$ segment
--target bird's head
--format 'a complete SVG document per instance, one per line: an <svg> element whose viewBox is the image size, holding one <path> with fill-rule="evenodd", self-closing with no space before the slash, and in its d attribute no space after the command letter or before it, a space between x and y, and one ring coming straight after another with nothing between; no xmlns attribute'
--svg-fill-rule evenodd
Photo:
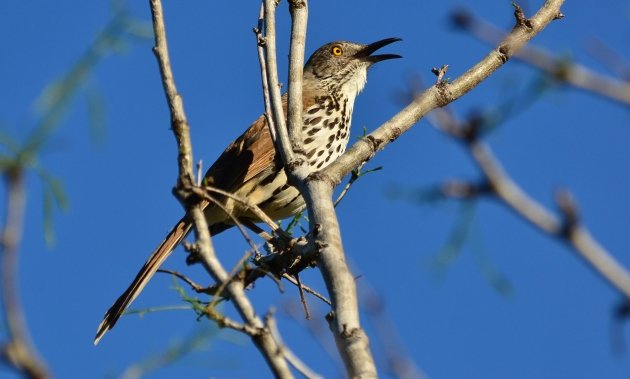
<svg viewBox="0 0 630 379"><path fill-rule="evenodd" d="M314 81L319 88L332 92L342 92L353 99L364 88L367 78L367 69L378 62L402 57L396 54L388 54L372 55L375 51L394 42L402 40L398 38L388 38L367 45L344 41L337 41L326 44L315 51L308 60L304 69L304 81Z"/></svg>

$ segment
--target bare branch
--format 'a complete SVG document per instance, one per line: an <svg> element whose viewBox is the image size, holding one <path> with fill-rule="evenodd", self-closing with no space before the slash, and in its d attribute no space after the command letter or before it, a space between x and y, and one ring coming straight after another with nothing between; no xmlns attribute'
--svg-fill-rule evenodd
<svg viewBox="0 0 630 379"><path fill-rule="evenodd" d="M263 97L265 108L265 116L270 133L275 146L278 144L276 134L276 129L272 114L273 113L271 104L268 80L265 53L266 38L263 35L265 8L265 1L263 0L261 3L257 26L253 30L256 37L258 57L260 66Z"/></svg>
<svg viewBox="0 0 630 379"><path fill-rule="evenodd" d="M272 311L270 311L265 317L265 323L273 337L274 337L280 347L281 352L284 356L296 370L302 374L305 378L312 379L322 379L324 378L315 372L303 362L289 349L287 347L282 340Z"/></svg>
<svg viewBox="0 0 630 379"><path fill-rule="evenodd" d="M182 99L176 88L170 63L161 3L161 0L151 0L151 7L155 39L155 46L153 50L158 62L163 85L169 108L171 117L172 130L175 134L178 145L178 162L180 174L178 180L178 187L192 187L194 184L194 179L192 157L192 144L190 138L189 125L184 111Z"/></svg>
<svg viewBox="0 0 630 379"><path fill-rule="evenodd" d="M265 30L265 58L266 76L269 88L269 96L271 107L271 117L275 126L276 145L276 149L285 165L295 159L293 151L292 151L281 101L280 88L278 77L275 36L276 36L275 19L275 13L277 4L275 0L263 0L265 5L264 8Z"/></svg>
<svg viewBox="0 0 630 379"><path fill-rule="evenodd" d="M261 221L268 225L274 232L278 232L282 229L263 211L257 206L259 205L254 204L247 199L241 197L229 192L220 189L215 187L209 186L204 186L204 189L209 192L213 192L230 198L240 203L246 207L250 211Z"/></svg>
<svg viewBox="0 0 630 379"><path fill-rule="evenodd" d="M331 305L331 302L323 295L309 287L301 283L299 285L297 280L291 276L287 274L284 274L283 277L293 284L297 286L301 286L302 289L306 292L310 293L321 300L325 302L326 304Z"/></svg>
<svg viewBox="0 0 630 379"><path fill-rule="evenodd" d="M438 68L436 67L432 68L431 72L435 74L437 78L436 80L436 84L443 82L444 78L444 76L448 70L449 66L450 65L444 65Z"/></svg>
<svg viewBox="0 0 630 379"><path fill-rule="evenodd" d="M289 139L291 144L291 149L301 160L305 160L305 154L303 146L302 131L302 110L303 106L302 97L302 78L303 74L306 33L308 13L307 0L289 0L289 10L292 18L290 48L288 102L287 119Z"/></svg>
<svg viewBox="0 0 630 379"><path fill-rule="evenodd" d="M173 270L165 269L158 269L156 272L164 273L172 275L178 278L183 281L187 284L197 293L215 294L213 293L217 292L210 289L210 288L199 285L189 278L181 273Z"/></svg>
<svg viewBox="0 0 630 379"><path fill-rule="evenodd" d="M171 111L172 128L178 144L179 162L179 182L183 189L193 188L192 151L189 129L183 109L181 98L177 93L169 62L162 8L160 0L151 0L151 8L156 38L156 46L154 50L160 65L160 69L168 104ZM247 327L262 330L264 326L261 319L256 316L253 307L245 295L242 283L235 281L230 281L229 275L215 255L207 223L200 202L186 205L194 224L197 243L199 247L199 258L204 267L217 283L221 284L226 283L225 288L237 311ZM278 347L272 336L268 332L264 332L251 338L253 342L265 358L274 375L281 378L293 378L292 374L285 359L278 352Z"/></svg>
<svg viewBox="0 0 630 379"><path fill-rule="evenodd" d="M209 306L204 308L203 314L209 318L216 322L219 327L232 329L243 333L248 335L254 338L260 337L265 331L260 329L255 328L248 324L240 323L220 313L212 306Z"/></svg>
<svg viewBox="0 0 630 379"><path fill-rule="evenodd" d="M330 324L349 377L376 377L376 369L369 348L368 338L360 326L358 314L358 304L354 279L349 270L345 261L339 228L332 201L332 183L324 180L320 176L312 175L306 161L297 157L301 156L301 103L301 82L303 66L304 40L306 31L307 1L291 1L290 8L292 19L292 36L290 60L289 95L290 125L292 129L291 135L286 135L286 128L280 101L280 93L277 83L277 71L275 47L275 1L265 0L265 20L266 36L265 40L267 76L276 131L276 149L281 157L290 183L294 184L299 190L307 205L311 227L319 252L318 263L330 294L335 316L330 319Z"/></svg>
<svg viewBox="0 0 630 379"><path fill-rule="evenodd" d="M556 55L542 48L530 45L524 47L513 55L514 57L544 72L553 78L576 88L626 105L630 105L630 83L626 81L617 79L594 71L584 66ZM495 26L476 17L469 11L462 9L452 15L453 22L459 27L471 33L473 37L490 44L494 44L505 35L505 32Z"/></svg>
<svg viewBox="0 0 630 379"><path fill-rule="evenodd" d="M322 173L328 176L330 181L336 185L341 182L342 178L361 163L370 159L378 151L382 149L412 127L418 120L434 109L441 107L459 98L479 84L500 67L532 38L539 33L552 21L558 16L563 0L548 0L530 20L532 27L517 26L482 60L451 83L443 83L434 85L418 96L406 107L367 136L356 143L342 156L330 165L323 169Z"/></svg>
<svg viewBox="0 0 630 379"><path fill-rule="evenodd" d="M388 314L383 300L367 280L362 280L361 287L363 296L361 302L376 332L376 339L380 342L387 368L394 378L403 379L427 379L428 377L417 365L409 354L407 353L395 324Z"/></svg>
<svg viewBox="0 0 630 379"><path fill-rule="evenodd" d="M2 254L0 287L1 285L4 314L9 341L2 346L2 356L7 362L27 378L42 379L52 377L45 363L36 350L30 338L18 292L18 248L22 235L25 200L25 192L22 169L18 167L13 167L6 170L5 177L7 188L6 213L5 224L1 233L0 250Z"/></svg>
<svg viewBox="0 0 630 379"><path fill-rule="evenodd" d="M296 273L295 277L300 296L300 300L303 306L303 307L305 314L305 318L308 320L312 319L311 318L310 312L307 301L305 297L305 292L298 273L297 275Z"/></svg>
<svg viewBox="0 0 630 379"><path fill-rule="evenodd" d="M333 184L317 173L313 173L306 183L306 190L302 193L309 207L309 219L312 226L312 234L319 251L318 264L324 280L333 305L333 311L328 318L329 324L349 377L376 377L376 368L369 347L369 340L359 323L358 304L355 280L349 269L345 259L339 226L332 200Z"/></svg>
<svg viewBox="0 0 630 379"><path fill-rule="evenodd" d="M417 121L431 110L445 105L468 92L505 63L517 50L538 33L558 15L562 0L548 0L526 25L517 25L509 35L488 56L451 83L441 81L416 98L413 102L372 133L358 142L341 157L318 173L311 174L301 192L308 205L309 217L316 242L320 249L318 264L330 293L334 311L328 319L349 375L353 376L376 377L376 372L370 351L367 337L360 327L355 283L345 261L339 228L331 198L333 187L339 183L343 177L360 164L371 158L374 154L414 125Z"/></svg>

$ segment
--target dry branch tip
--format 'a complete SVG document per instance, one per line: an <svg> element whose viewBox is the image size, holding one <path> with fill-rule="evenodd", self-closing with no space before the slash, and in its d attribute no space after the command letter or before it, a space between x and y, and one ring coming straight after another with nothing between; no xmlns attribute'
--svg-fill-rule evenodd
<svg viewBox="0 0 630 379"><path fill-rule="evenodd" d="M517 26L525 27L529 29L533 29L533 25L530 19L526 18L526 17L523 10L519 5L514 2L513 1L512 5L515 9L514 14L516 21Z"/></svg>
<svg viewBox="0 0 630 379"><path fill-rule="evenodd" d="M448 78L444 79L445 74L448 70L449 66L450 65L446 64L438 68L434 66L431 70L431 72L437 76L436 83L437 84L445 84L449 82Z"/></svg>
<svg viewBox="0 0 630 379"><path fill-rule="evenodd" d="M562 189L563 190L558 190L555 196L555 200L562 216L562 222L561 235L568 236L578 227L580 220L579 213L576 202L571 194L568 190Z"/></svg>

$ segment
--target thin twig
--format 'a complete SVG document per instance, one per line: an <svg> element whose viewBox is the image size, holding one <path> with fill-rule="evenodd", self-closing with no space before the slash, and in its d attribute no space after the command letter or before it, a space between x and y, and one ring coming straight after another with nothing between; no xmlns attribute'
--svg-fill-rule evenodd
<svg viewBox="0 0 630 379"><path fill-rule="evenodd" d="M138 379L150 376L149 374L171 364L177 360L190 355L194 351L208 344L216 337L214 329L210 330L196 331L182 341L171 344L168 347L156 354L151 355L146 358L134 363L126 368L117 379Z"/></svg>
<svg viewBox="0 0 630 379"><path fill-rule="evenodd" d="M177 271L166 269L159 269L155 272L166 273L176 277L188 284L195 292L209 294L213 295L216 292L207 287L202 286L196 283L186 276L181 273Z"/></svg>
<svg viewBox="0 0 630 379"><path fill-rule="evenodd" d="M248 324L240 323L224 315L217 311L215 307L206 307L202 313L217 323L219 327L224 328L228 328L245 333L251 337L256 338L262 335L264 332L263 330L253 327Z"/></svg>
<svg viewBox="0 0 630 379"><path fill-rule="evenodd" d="M329 305L331 305L331 301L322 294L303 284L298 284L297 280L291 276L287 274L284 274L283 277L293 284L297 286L301 286L302 289L318 298L324 302Z"/></svg>
<svg viewBox="0 0 630 379"><path fill-rule="evenodd" d="M22 237L24 212L26 200L22 169L18 167L8 168L4 176L7 188L6 213L5 223L2 231L0 243L0 252L2 256L1 278L0 283L2 294L3 307L9 341L2 346L2 355L5 360L25 377L35 379L42 379L52 377L45 363L38 353L30 338L18 292L18 248Z"/></svg>
<svg viewBox="0 0 630 379"><path fill-rule="evenodd" d="M270 310L265 317L265 324L280 347L282 354L292 366L306 378L311 379L322 379L324 378L315 372L303 362L286 346L282 339L273 316L273 310Z"/></svg>
<svg viewBox="0 0 630 379"><path fill-rule="evenodd" d="M229 283L232 282L235 277L239 274L242 267L244 267L245 263L251 256L251 252L246 252L237 262L231 271L230 271L228 279L222 282L220 282L219 287L208 306L213 308L220 299L219 297Z"/></svg>
<svg viewBox="0 0 630 379"><path fill-rule="evenodd" d="M240 203L244 206L255 215L258 219L266 224L275 232L281 229L278 224L273 221L266 213L255 204L246 199L229 192L220 189L215 187L209 186L202 187L207 191L216 193L234 200Z"/></svg>
<svg viewBox="0 0 630 379"><path fill-rule="evenodd" d="M260 67L263 97L265 108L265 117L274 145L278 143L276 137L276 129L272 114L272 109L269 90L265 52L266 39L263 35L265 8L265 1L262 0L261 3L257 26L253 30L256 37L258 58Z"/></svg>
<svg viewBox="0 0 630 379"><path fill-rule="evenodd" d="M295 274L294 276L296 280L300 296L300 300L302 304L305 313L305 317L308 321L312 318L311 317L307 301L304 292L304 288L302 284L300 279L299 274Z"/></svg>
<svg viewBox="0 0 630 379"><path fill-rule="evenodd" d="M428 377L414 361L405 348L395 324L388 314L383 300L367 280L361 280L362 304L368 317L372 319L371 323L374 327L376 335L376 340L380 342L387 369L394 378L403 379L425 379Z"/></svg>
<svg viewBox="0 0 630 379"><path fill-rule="evenodd" d="M178 144L178 164L179 168L178 187L183 187L190 188L194 185L194 181L192 157L192 146L188 121L183 106L183 101L176 87L170 63L162 7L160 0L151 0L151 7L155 39L155 44L153 51L158 61L163 86L170 112L172 128Z"/></svg>
<svg viewBox="0 0 630 379"><path fill-rule="evenodd" d="M334 203L334 207L337 207L338 205L343 199L345 197L352 186L358 179L366 174L377 171L381 170L383 166L379 166L375 168L367 170L363 172L361 171L366 162L363 163L353 170L352 169L351 175L348 181L338 196Z"/></svg>
<svg viewBox="0 0 630 379"><path fill-rule="evenodd" d="M203 189L203 197L207 200L213 204L217 206L224 212L237 228L240 232L243 237L253 250L259 255L261 254L259 251L257 246L251 238L243 226L241 221L237 218L228 210L227 210L223 204L208 193L209 192L205 186ZM221 191L226 194L228 194L227 192Z"/></svg>

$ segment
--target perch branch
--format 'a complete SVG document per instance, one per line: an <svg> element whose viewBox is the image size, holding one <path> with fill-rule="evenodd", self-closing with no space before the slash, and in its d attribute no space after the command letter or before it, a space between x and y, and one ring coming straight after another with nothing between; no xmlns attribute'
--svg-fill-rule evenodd
<svg viewBox="0 0 630 379"><path fill-rule="evenodd" d="M259 335L250 338L263 355L274 375L280 378L292 378L293 376L284 357L278 353L279 348L273 337L264 327L262 320L256 315L253 307L244 293L243 285L237 281L229 281L230 277L214 253L207 222L199 202L187 205L188 211L194 223L196 238L199 249L199 257L202 264L216 282L220 284L228 281L226 289L237 311L247 326L264 331ZM194 186L194 176L192 166L192 148L189 130L184 111L181 97L177 92L169 61L169 57L161 1L157 0L151 0L151 9L155 34L155 43L154 52L159 63L161 76L167 100L171 114L171 124L178 146L179 178L179 185L184 191Z"/></svg>

